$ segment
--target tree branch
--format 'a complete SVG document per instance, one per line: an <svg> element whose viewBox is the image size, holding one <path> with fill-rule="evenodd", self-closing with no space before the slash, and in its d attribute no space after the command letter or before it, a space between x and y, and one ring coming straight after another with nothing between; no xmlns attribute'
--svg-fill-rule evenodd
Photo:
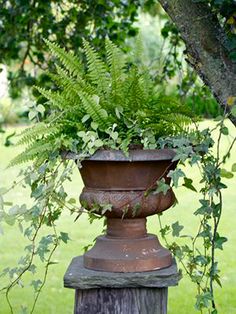
<svg viewBox="0 0 236 314"><path fill-rule="evenodd" d="M210 89L221 107L225 110L226 106L226 112L230 113L230 108L227 103L228 98L236 95L236 65L229 57L229 52L226 47L227 37L216 16L213 14L209 5L205 3L197 3L190 0L159 0L160 3L176 25L179 30L186 45L187 55L187 60L197 72L204 82ZM231 115L229 116L234 125L236 126L236 118Z"/></svg>

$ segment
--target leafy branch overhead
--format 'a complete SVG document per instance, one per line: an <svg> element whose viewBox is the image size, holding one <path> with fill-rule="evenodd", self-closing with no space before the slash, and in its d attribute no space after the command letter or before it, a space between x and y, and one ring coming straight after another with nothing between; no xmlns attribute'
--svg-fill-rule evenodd
<svg viewBox="0 0 236 314"><path fill-rule="evenodd" d="M12 161L12 165L26 161L35 160L39 164L54 154L58 154L63 150L68 150L76 152L82 152L86 155L91 155L98 149L103 147L128 151L130 144L141 145L144 149L157 148L157 140L163 136L170 136L183 133L191 122L191 114L185 105L181 104L175 99L161 94L149 74L148 69L143 66L128 63L125 54L113 43L108 38L105 44L106 52L106 61L103 61L100 55L87 41L83 42L84 52L87 62L85 67L78 57L55 44L45 40L54 58L58 60L56 67L56 73L49 73L57 86L56 90L49 90L39 87L35 88L45 100L44 108L40 108L42 113L47 112L45 117L40 113L32 116L37 123L31 128L23 132L19 143L26 144L26 150Z"/></svg>
<svg viewBox="0 0 236 314"><path fill-rule="evenodd" d="M82 45L82 38L92 41L93 45L100 50L104 51L104 40L106 36L118 44L123 44L126 38L137 35L137 28L132 24L137 20L138 10L142 3L140 0L124 1L91 1L83 0L57 1L51 0L47 1L35 0L34 1L16 0L10 1L0 0L0 30L1 34L0 41L0 64L8 65L11 97L15 98L21 94L22 90L25 86L31 87L35 82L39 82L46 86L50 83L47 76L40 71L45 68L54 69L54 62L49 62L47 48L43 41L43 37L55 40L62 45L68 50L70 49L78 53ZM35 71L31 71L33 66Z"/></svg>

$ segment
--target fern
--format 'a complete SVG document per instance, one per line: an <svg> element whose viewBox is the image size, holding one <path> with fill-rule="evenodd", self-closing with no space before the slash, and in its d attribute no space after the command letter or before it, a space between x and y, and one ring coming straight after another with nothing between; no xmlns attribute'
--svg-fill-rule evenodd
<svg viewBox="0 0 236 314"><path fill-rule="evenodd" d="M97 88L98 92L98 94L103 93L107 93L109 86L110 82L107 71L107 68L105 64L101 59L96 51L91 47L87 41L83 40L83 44L86 57L88 66L88 74L91 81Z"/></svg>
<svg viewBox="0 0 236 314"><path fill-rule="evenodd" d="M123 79L124 81L125 75L125 70L126 62L123 54L120 49L118 49L116 45L115 45L108 39L107 39L105 45L107 57L107 62L110 70L111 80L111 101L116 105L122 105L123 96L122 91Z"/></svg>
<svg viewBox="0 0 236 314"><path fill-rule="evenodd" d="M66 107L66 99L63 97L62 96L60 92L52 92L51 90L47 90L43 88L39 87L36 86L35 88L47 99L49 100L51 105L54 107L59 109L62 110Z"/></svg>
<svg viewBox="0 0 236 314"><path fill-rule="evenodd" d="M17 143L17 145L26 145L33 141L34 141L39 137L44 135L51 134L58 132L58 128L55 126L51 126L42 122L36 124L32 127L28 128L21 132L20 136L19 134L20 139Z"/></svg>
<svg viewBox="0 0 236 314"><path fill-rule="evenodd" d="M77 55L76 57L72 52L67 52L57 44L44 39L45 42L49 48L52 54L53 55L59 59L63 65L69 72L71 74L75 76L80 76L83 71L82 70L83 68L81 64L78 59Z"/></svg>
<svg viewBox="0 0 236 314"><path fill-rule="evenodd" d="M23 152L18 155L9 163L9 167L16 166L16 165L28 162L32 160L37 160L37 158L41 155L39 154L44 154L51 151L51 143L44 143L36 142L26 148Z"/></svg>
<svg viewBox="0 0 236 314"><path fill-rule="evenodd" d="M91 117L95 123L96 121L100 126L102 128L106 128L108 125L108 115L105 109L102 108L99 104L99 97L95 95L92 96L92 97L82 92L78 92L78 96L79 96L86 111Z"/></svg>
<svg viewBox="0 0 236 314"><path fill-rule="evenodd" d="M84 41L84 51L88 65L82 69L78 59L72 52L67 52L54 43L46 42L52 53L60 61L60 65L56 64L56 73L50 74L57 87L54 91L36 87L39 92L47 99L48 116L41 122L23 132L18 143L26 145L26 149L12 161L11 165L32 160L38 165L56 155L62 149L77 151L83 151L89 140L89 134L99 140L99 145L91 148L91 153L101 146L101 141L107 147L120 149L127 151L130 143L139 144L144 142L146 134L151 134L157 141L160 136L173 135L183 131L191 122L191 116L186 107L180 104L175 99L157 93L155 83L149 75L149 69L139 65L127 66L126 57L120 49L107 38L105 45L106 51L106 62L102 61L98 53L92 48L88 42ZM81 130L88 133L86 140L77 135ZM94 145L92 139L90 144Z"/></svg>

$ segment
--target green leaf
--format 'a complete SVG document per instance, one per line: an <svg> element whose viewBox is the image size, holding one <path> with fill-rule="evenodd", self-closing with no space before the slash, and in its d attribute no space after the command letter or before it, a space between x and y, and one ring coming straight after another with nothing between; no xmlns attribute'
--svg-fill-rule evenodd
<svg viewBox="0 0 236 314"><path fill-rule="evenodd" d="M71 239L69 238L68 233L62 232L61 232L60 233L59 239L63 241L65 243L69 242L67 241Z"/></svg>
<svg viewBox="0 0 236 314"><path fill-rule="evenodd" d="M38 291L38 290L42 284L42 281L40 280L34 280L30 283L31 287L32 285L34 289L36 291Z"/></svg>
<svg viewBox="0 0 236 314"><path fill-rule="evenodd" d="M166 194L170 188L170 186L169 185L165 183L165 179L163 177L161 180L157 181L157 187L153 192L153 194L163 193L165 196Z"/></svg>
<svg viewBox="0 0 236 314"><path fill-rule="evenodd" d="M57 263L59 262L52 261L51 260L48 264L48 266L53 265L59 264Z"/></svg>
<svg viewBox="0 0 236 314"><path fill-rule="evenodd" d="M88 114L84 115L81 121L83 123L84 123L91 117L89 116L91 115Z"/></svg>
<svg viewBox="0 0 236 314"><path fill-rule="evenodd" d="M218 249L223 250L223 244L229 240L225 237L220 237L218 233L217 235L214 243L215 245L215 249Z"/></svg>
<svg viewBox="0 0 236 314"><path fill-rule="evenodd" d="M183 230L184 226L179 224L178 220L177 222L173 223L172 226L172 236L177 237L180 235L181 230Z"/></svg>
<svg viewBox="0 0 236 314"><path fill-rule="evenodd" d="M98 139L94 141L94 146L97 147L102 147L104 144L102 140L100 139Z"/></svg>
<svg viewBox="0 0 236 314"><path fill-rule="evenodd" d="M28 308L22 305L21 304L20 313L18 314L28 314L29 313Z"/></svg>
<svg viewBox="0 0 236 314"><path fill-rule="evenodd" d="M170 171L167 176L171 178L173 180L173 184L177 189L179 180L181 177L185 177L185 173L180 169L175 169L177 170L170 170Z"/></svg>
<svg viewBox="0 0 236 314"><path fill-rule="evenodd" d="M170 232L170 227L171 226L167 225L166 226L160 229L161 236L164 237Z"/></svg>
<svg viewBox="0 0 236 314"><path fill-rule="evenodd" d="M197 192L196 188L192 185L193 180L189 178L185 177L184 178L184 182L183 186L193 191Z"/></svg>
<svg viewBox="0 0 236 314"><path fill-rule="evenodd" d="M76 203L76 199L74 198L70 198L68 201L69 204L75 204Z"/></svg>
<svg viewBox="0 0 236 314"><path fill-rule="evenodd" d="M40 184L42 185L40 185L33 190L32 189L31 197L34 197L36 199L40 197L41 195L42 197L44 186L45 185Z"/></svg>
<svg viewBox="0 0 236 314"><path fill-rule="evenodd" d="M41 104L39 104L36 108L36 110L40 113L42 114L40 115L43 115L45 111L45 107Z"/></svg>
<svg viewBox="0 0 236 314"><path fill-rule="evenodd" d="M221 131L222 134L225 135L229 135L229 131L227 127L226 126L222 126Z"/></svg>
<svg viewBox="0 0 236 314"><path fill-rule="evenodd" d="M132 217L133 217L137 216L140 212L142 208L141 209L141 205L139 203L135 204L135 205L132 209Z"/></svg>
<svg viewBox="0 0 236 314"><path fill-rule="evenodd" d="M98 123L92 121L91 124L91 128L96 131L99 125L98 124Z"/></svg>
<svg viewBox="0 0 236 314"><path fill-rule="evenodd" d="M102 204L101 207L101 214L103 215L108 211L110 211L111 213L112 208L112 204Z"/></svg>
<svg viewBox="0 0 236 314"><path fill-rule="evenodd" d="M14 216L18 214L19 212L19 205L14 205L16 206L11 207L8 212L10 216Z"/></svg>
<svg viewBox="0 0 236 314"><path fill-rule="evenodd" d="M210 205L208 200L207 200L202 199L198 201L200 202L202 206L195 211L194 214L195 215L201 215L210 214L212 213L212 209Z"/></svg>
<svg viewBox="0 0 236 314"><path fill-rule="evenodd" d="M223 177L229 179L233 178L234 176L234 174L233 173L226 170L227 169L222 168L220 172L221 177Z"/></svg>
<svg viewBox="0 0 236 314"><path fill-rule="evenodd" d="M28 116L29 120L33 120L37 115L38 114L37 111L29 111L29 112Z"/></svg>
<svg viewBox="0 0 236 314"><path fill-rule="evenodd" d="M235 162L232 166L231 170L232 172L236 172L236 164Z"/></svg>
<svg viewBox="0 0 236 314"><path fill-rule="evenodd" d="M15 223L15 216L5 214L4 216L4 220L8 225L13 226Z"/></svg>
<svg viewBox="0 0 236 314"><path fill-rule="evenodd" d="M211 296L210 292L204 292L206 293L198 294L196 297L197 300L195 306L197 310L202 310L204 308L208 308L210 305L210 301L212 300L212 296Z"/></svg>

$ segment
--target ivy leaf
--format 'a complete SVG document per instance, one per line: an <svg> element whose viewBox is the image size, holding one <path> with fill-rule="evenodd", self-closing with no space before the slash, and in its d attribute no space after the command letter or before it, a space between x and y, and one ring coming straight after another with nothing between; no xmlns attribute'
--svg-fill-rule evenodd
<svg viewBox="0 0 236 314"><path fill-rule="evenodd" d="M196 188L192 185L193 180L189 178L185 177L184 178L184 182L183 186L193 191L197 192Z"/></svg>
<svg viewBox="0 0 236 314"><path fill-rule="evenodd" d="M195 215L205 215L206 213L211 214L212 210L212 208L210 206L209 201L203 199L198 201L200 202L202 206L195 211L194 214Z"/></svg>
<svg viewBox="0 0 236 314"><path fill-rule="evenodd" d="M91 128L96 131L99 125L97 125L99 124L93 121L91 123Z"/></svg>
<svg viewBox="0 0 236 314"><path fill-rule="evenodd" d="M31 287L32 285L34 289L36 291L38 291L38 290L42 284L42 281L40 280L34 280L30 283Z"/></svg>
<svg viewBox="0 0 236 314"><path fill-rule="evenodd" d="M173 180L173 184L177 189L179 180L181 177L185 177L185 173L180 169L175 169L177 170L171 170L168 174L167 176L171 178Z"/></svg>
<svg viewBox="0 0 236 314"><path fill-rule="evenodd" d="M31 265L30 266L28 269L32 274L35 274L36 272L36 266L33 264Z"/></svg>
<svg viewBox="0 0 236 314"><path fill-rule="evenodd" d="M232 166L231 170L232 172L236 172L236 164L235 162Z"/></svg>
<svg viewBox="0 0 236 314"><path fill-rule="evenodd" d="M202 310L204 308L208 308L211 300L212 300L212 296L211 296L210 292L204 292L206 293L198 294L196 297L197 300L195 306L197 310Z"/></svg>
<svg viewBox="0 0 236 314"><path fill-rule="evenodd" d="M222 288L222 283L221 283L219 275L215 275L217 276L214 276L214 279L218 285ZM217 312L216 311L216 313L217 313Z"/></svg>
<svg viewBox="0 0 236 314"><path fill-rule="evenodd" d="M76 199L74 198L70 198L68 201L69 204L76 204Z"/></svg>
<svg viewBox="0 0 236 314"><path fill-rule="evenodd" d="M34 189L32 189L31 197L35 197L33 198L38 199L41 195L42 197L44 185L41 184L41 185L37 187Z"/></svg>
<svg viewBox="0 0 236 314"><path fill-rule="evenodd" d="M141 208L141 205L138 203L136 204L135 205L132 209L132 217L133 217L137 216L140 212Z"/></svg>
<svg viewBox="0 0 236 314"><path fill-rule="evenodd" d="M51 266L49 265L54 265L58 264L58 262L52 261L51 261L46 265Z"/></svg>
<svg viewBox="0 0 236 314"><path fill-rule="evenodd" d="M180 225L178 221L172 224L172 236L177 237L179 236L181 231L184 227L185 226Z"/></svg>
<svg viewBox="0 0 236 314"><path fill-rule="evenodd" d="M225 135L229 135L229 131L227 127L226 126L222 126L221 131L222 134Z"/></svg>
<svg viewBox="0 0 236 314"><path fill-rule="evenodd" d="M207 258L203 255L197 255L195 258L195 262L199 265L204 266L202 265L207 265L208 263L208 262Z"/></svg>
<svg viewBox="0 0 236 314"><path fill-rule="evenodd" d="M84 115L81 121L83 123L84 123L91 117L89 116L91 115L88 114Z"/></svg>
<svg viewBox="0 0 236 314"><path fill-rule="evenodd" d="M41 104L39 104L36 108L37 111L43 116L45 111L45 107Z"/></svg>
<svg viewBox="0 0 236 314"><path fill-rule="evenodd" d="M170 188L170 186L169 185L165 183L165 179L163 177L161 180L157 181L157 187L153 192L153 194L163 193L165 196L166 194Z"/></svg>
<svg viewBox="0 0 236 314"><path fill-rule="evenodd" d="M171 226L167 225L166 226L160 229L161 236L164 237L170 232L170 227Z"/></svg>
<svg viewBox="0 0 236 314"><path fill-rule="evenodd" d="M102 204L101 207L101 214L104 215L107 211L111 211L112 209L112 204Z"/></svg>
<svg viewBox="0 0 236 314"><path fill-rule="evenodd" d="M59 239L63 241L65 243L69 242L67 241L71 239L69 238L68 233L62 232L61 232L60 233Z"/></svg>
<svg viewBox="0 0 236 314"><path fill-rule="evenodd" d="M229 179L233 178L234 176L234 174L233 173L226 170L227 169L222 168L220 172L222 178L223 177Z"/></svg>
<svg viewBox="0 0 236 314"><path fill-rule="evenodd" d="M29 120L33 120L37 115L38 114L37 111L29 111L29 112L28 116Z"/></svg>
<svg viewBox="0 0 236 314"><path fill-rule="evenodd" d="M16 205L12 207L9 209L9 214L10 216L14 216L18 214L19 210L19 205Z"/></svg>
<svg viewBox="0 0 236 314"><path fill-rule="evenodd" d="M28 308L24 306L21 305L20 313L18 314L28 314L29 312L28 313Z"/></svg>
<svg viewBox="0 0 236 314"><path fill-rule="evenodd" d="M225 237L220 237L218 233L215 240L215 249L218 249L223 250L223 243L227 242L229 240Z"/></svg>

